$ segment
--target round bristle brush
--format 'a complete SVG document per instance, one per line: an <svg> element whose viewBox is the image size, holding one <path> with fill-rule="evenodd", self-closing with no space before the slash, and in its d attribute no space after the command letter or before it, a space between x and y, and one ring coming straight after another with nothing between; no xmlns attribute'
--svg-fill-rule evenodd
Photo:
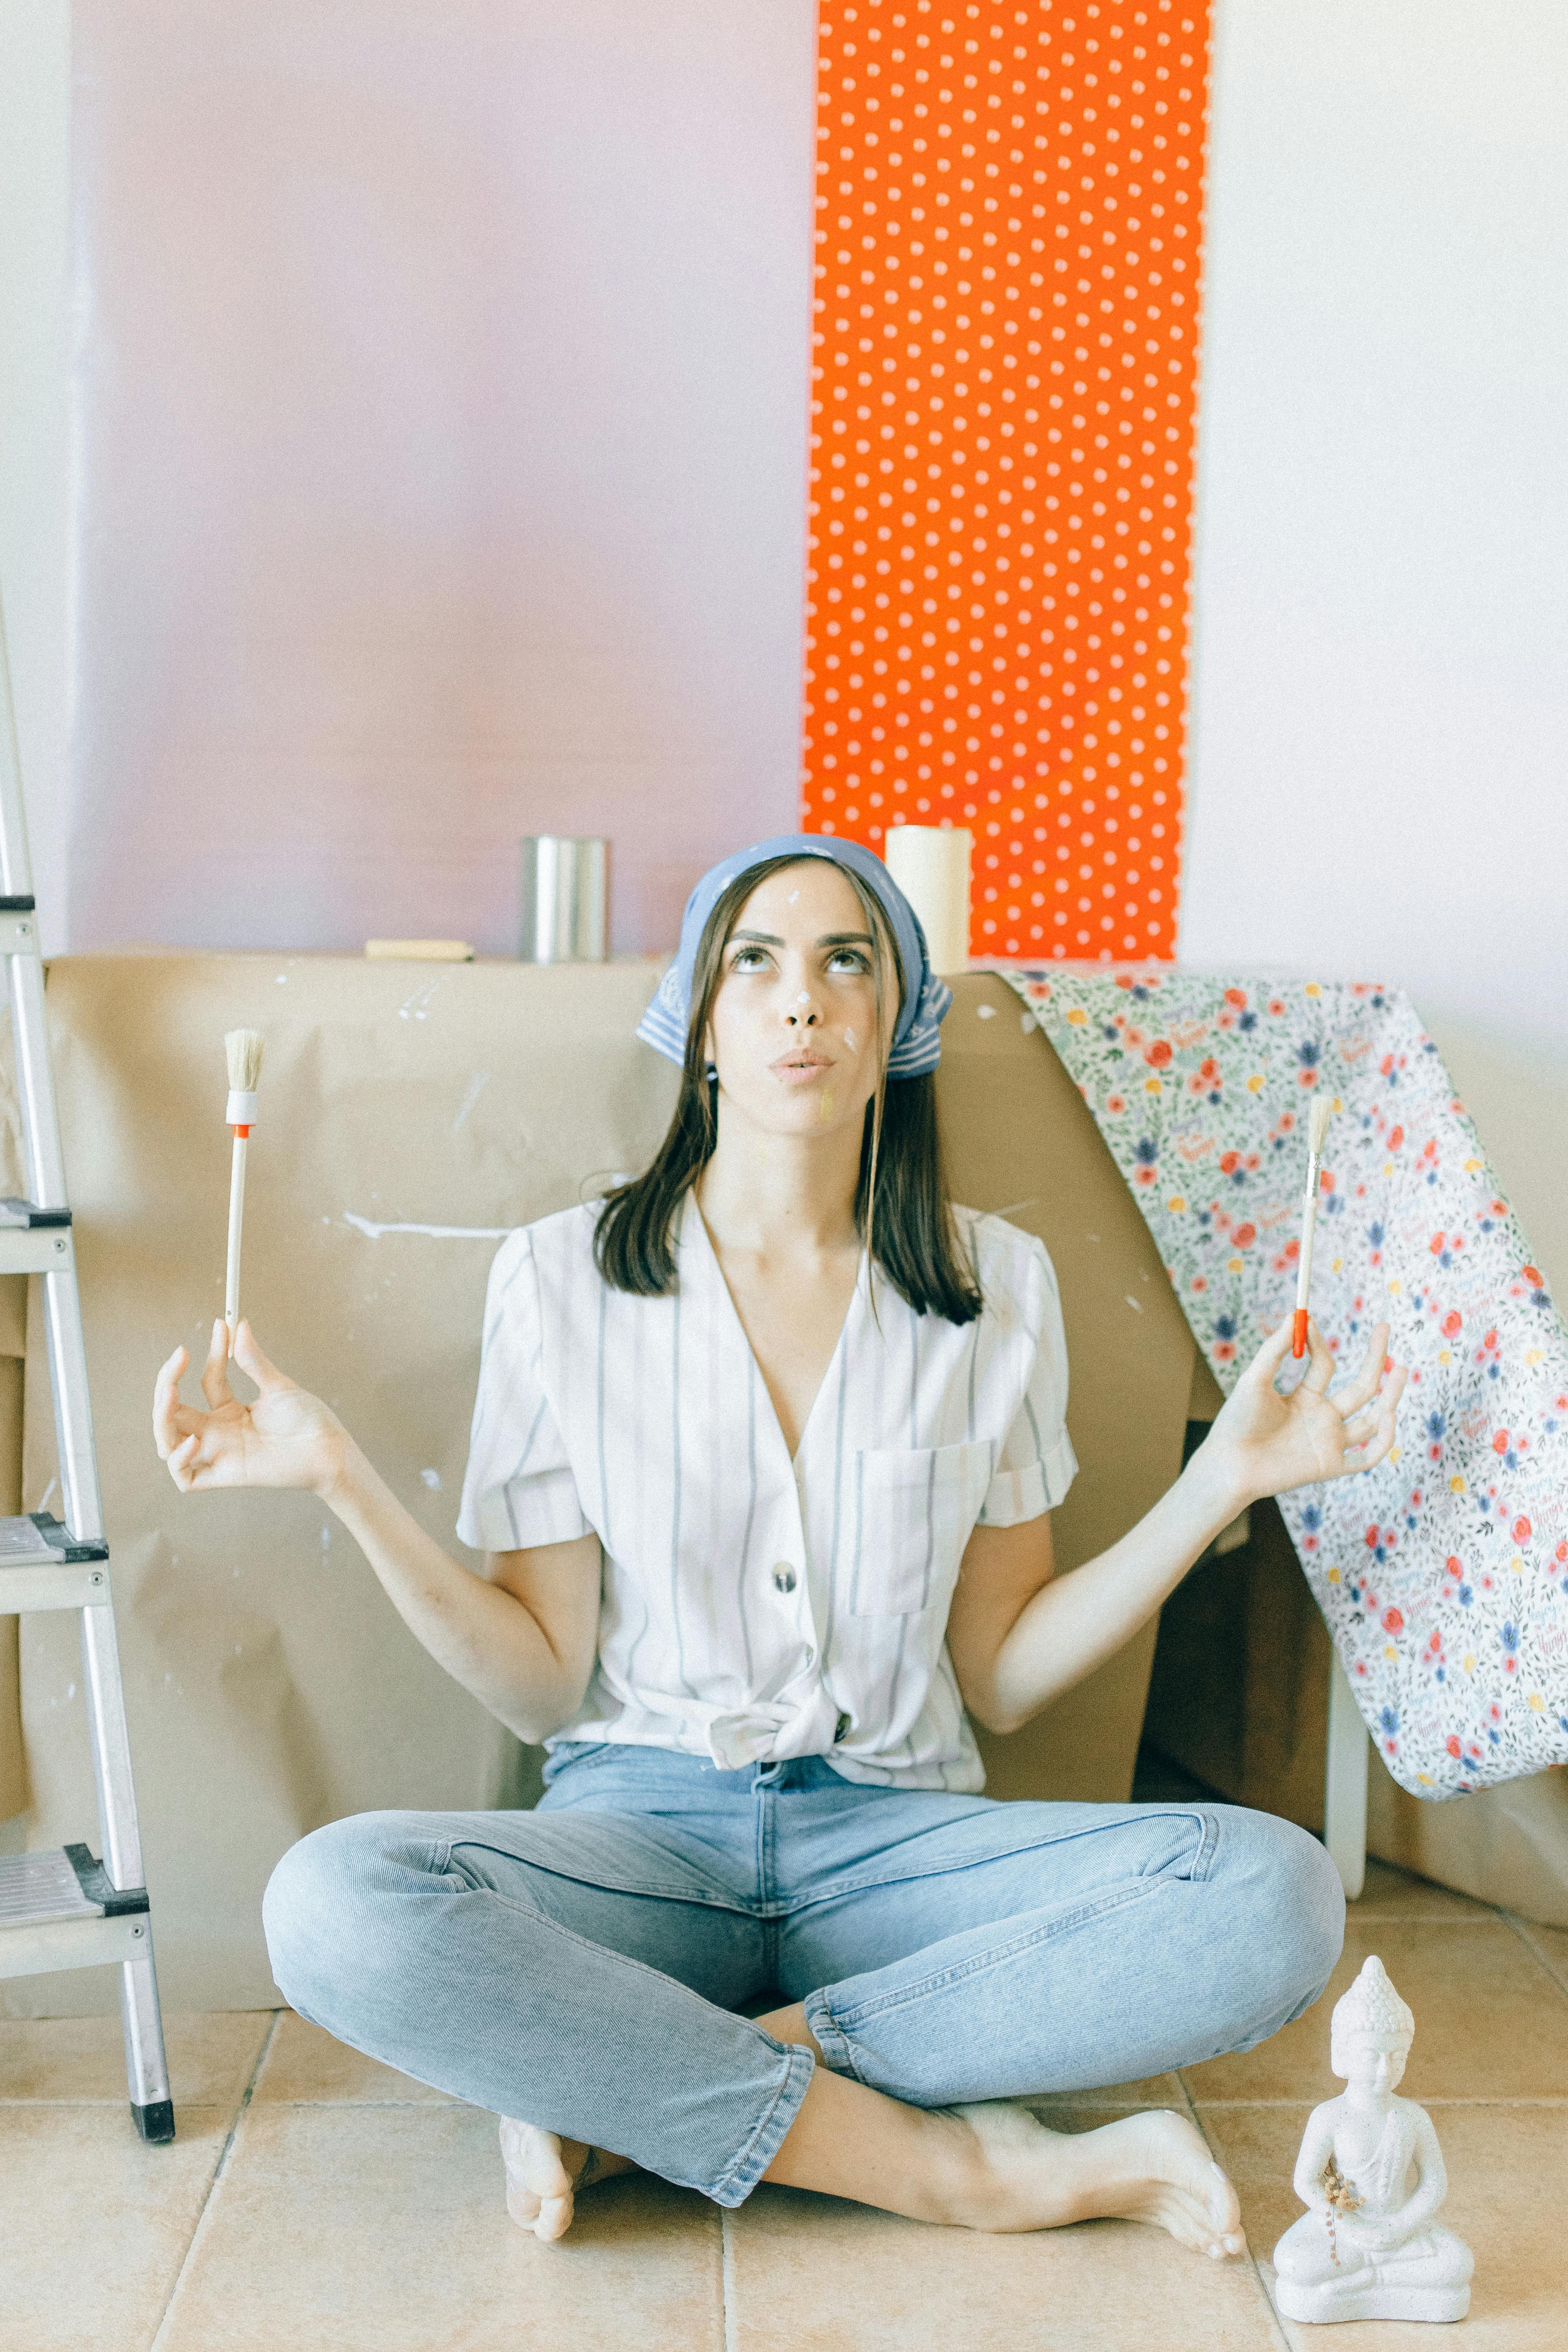
<svg viewBox="0 0 1568 2352"><path fill-rule="evenodd" d="M1292 1328L1292 1357L1299 1360L1306 1353L1308 1341L1308 1304L1316 1214L1323 1148L1333 1106L1329 1097L1318 1096L1311 1106L1308 1129L1309 1152L1298 1276L1297 1296Z"/></svg>
<svg viewBox="0 0 1568 2352"><path fill-rule="evenodd" d="M238 1029L225 1034L229 1089L225 1118L234 1132L225 1292L225 1318L232 1341L237 1326L246 1154L249 1134L256 1114L256 1089L262 1065L264 1039L255 1030Z"/></svg>

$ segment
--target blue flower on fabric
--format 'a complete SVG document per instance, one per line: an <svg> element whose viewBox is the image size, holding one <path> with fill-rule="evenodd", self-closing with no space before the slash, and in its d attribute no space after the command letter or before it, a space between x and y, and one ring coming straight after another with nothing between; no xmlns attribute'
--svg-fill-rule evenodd
<svg viewBox="0 0 1568 2352"><path fill-rule="evenodd" d="M1233 1341L1237 1336L1238 1323L1236 1317L1226 1315L1217 1318L1214 1328L1215 1339L1227 1342Z"/></svg>
<svg viewBox="0 0 1568 2352"><path fill-rule="evenodd" d="M1397 1713L1392 1706L1385 1706L1379 1711L1379 1726L1385 1735L1391 1736L1396 1732L1399 1727L1399 1718Z"/></svg>
<svg viewBox="0 0 1568 2352"><path fill-rule="evenodd" d="M1471 1604L1472 1599L1472 1591L1469 1584L1461 1582L1458 1589L1458 1598L1461 1606L1469 1608Z"/></svg>
<svg viewBox="0 0 1568 2352"><path fill-rule="evenodd" d="M1306 1068L1315 1068L1320 1060L1321 1049L1317 1042L1307 1039L1297 1048L1297 1060Z"/></svg>
<svg viewBox="0 0 1568 2352"><path fill-rule="evenodd" d="M1435 1411L1428 1414L1427 1422L1427 1433L1430 1440L1437 1442L1442 1439L1446 1431L1446 1417L1442 1412Z"/></svg>
<svg viewBox="0 0 1568 2352"><path fill-rule="evenodd" d="M1248 1032L1256 1027L1258 1016L1254 1012L1248 1010L1240 1013L1237 1025L1241 1032Z"/></svg>
<svg viewBox="0 0 1568 2352"><path fill-rule="evenodd" d="M1301 1515L1303 1528L1309 1531L1316 1532L1322 1525L1322 1515L1320 1507L1314 1504L1309 1504L1303 1510Z"/></svg>
<svg viewBox="0 0 1568 2352"><path fill-rule="evenodd" d="M1375 1249L1381 1248L1385 1238L1385 1228L1381 1221L1375 1221L1367 1228L1367 1239L1372 1247Z"/></svg>
<svg viewBox="0 0 1568 2352"><path fill-rule="evenodd" d="M1140 1165L1152 1166L1158 1159L1158 1150L1155 1141L1145 1137L1139 1139L1134 1150L1134 1158Z"/></svg>
<svg viewBox="0 0 1568 2352"><path fill-rule="evenodd" d="M1343 1213L1345 1206L1343 1196L1336 1191L1329 1195L1321 1204L1322 1212L1332 1217Z"/></svg>
<svg viewBox="0 0 1568 2352"><path fill-rule="evenodd" d="M1511 1622L1505 1622L1501 1628L1500 1636L1502 1646L1505 1653L1511 1655L1516 1652L1518 1647L1518 1634L1516 1627Z"/></svg>

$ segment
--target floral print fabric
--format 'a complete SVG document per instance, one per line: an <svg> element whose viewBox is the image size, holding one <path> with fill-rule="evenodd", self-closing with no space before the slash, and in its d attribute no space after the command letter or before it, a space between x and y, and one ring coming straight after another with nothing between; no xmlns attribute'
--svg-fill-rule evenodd
<svg viewBox="0 0 1568 2352"><path fill-rule="evenodd" d="M1423 1798L1448 1797L1568 1760L1568 1333L1433 1044L1399 992L1366 984L1237 982L1166 971L1071 969L1002 971L1070 1070L1154 1234L1193 1332L1223 1390L1295 1302L1309 1102L1329 1087L1336 1104L1325 1147L1312 1268L1313 1317L1346 1368L1359 1362L1372 1325L1389 1321L1391 1356L1411 1366L1396 1447L1373 1473L1282 1496L1279 1504L1372 1734L1396 1780Z"/></svg>

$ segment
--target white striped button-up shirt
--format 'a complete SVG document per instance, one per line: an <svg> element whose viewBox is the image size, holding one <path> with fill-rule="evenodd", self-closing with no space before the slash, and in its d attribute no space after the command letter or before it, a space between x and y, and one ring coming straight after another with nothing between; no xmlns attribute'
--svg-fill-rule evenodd
<svg viewBox="0 0 1568 2352"><path fill-rule="evenodd" d="M594 1203L519 1228L498 1249L489 1281L477 1398L457 1534L467 1546L501 1552L598 1534L604 1557L597 1664L580 1709L559 1738L653 1744L707 1757L723 1766L820 1754L853 1782L977 1791L984 1775L945 1643L947 1615L965 1547L975 1524L1016 1525L1061 1503L1077 1466L1065 1427L1067 1362L1056 1280L1043 1244L995 1217L955 1211L986 1305L967 1326L914 1312L886 1279L862 1265L841 1337L792 1459L694 1197L688 1193L677 1230L677 1291L659 1299L624 1294L603 1282L593 1261Z"/></svg>

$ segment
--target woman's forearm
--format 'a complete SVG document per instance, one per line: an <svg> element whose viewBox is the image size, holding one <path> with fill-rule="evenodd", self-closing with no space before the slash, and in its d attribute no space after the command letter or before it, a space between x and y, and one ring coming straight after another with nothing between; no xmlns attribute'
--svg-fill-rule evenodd
<svg viewBox="0 0 1568 2352"><path fill-rule="evenodd" d="M520 1599L457 1564L418 1523L350 1439L340 1470L322 1497L359 1545L403 1621L433 1658L521 1739L539 1742L570 1717L587 1681L580 1663L558 1654L541 1624Z"/></svg>
<svg viewBox="0 0 1568 2352"><path fill-rule="evenodd" d="M1085 1564L1043 1586L1025 1606L997 1650L981 1718L996 1730L1015 1730L1119 1650L1150 1619L1215 1538L1252 1498L1240 1489L1233 1471L1205 1444L1153 1508L1117 1543Z"/></svg>

